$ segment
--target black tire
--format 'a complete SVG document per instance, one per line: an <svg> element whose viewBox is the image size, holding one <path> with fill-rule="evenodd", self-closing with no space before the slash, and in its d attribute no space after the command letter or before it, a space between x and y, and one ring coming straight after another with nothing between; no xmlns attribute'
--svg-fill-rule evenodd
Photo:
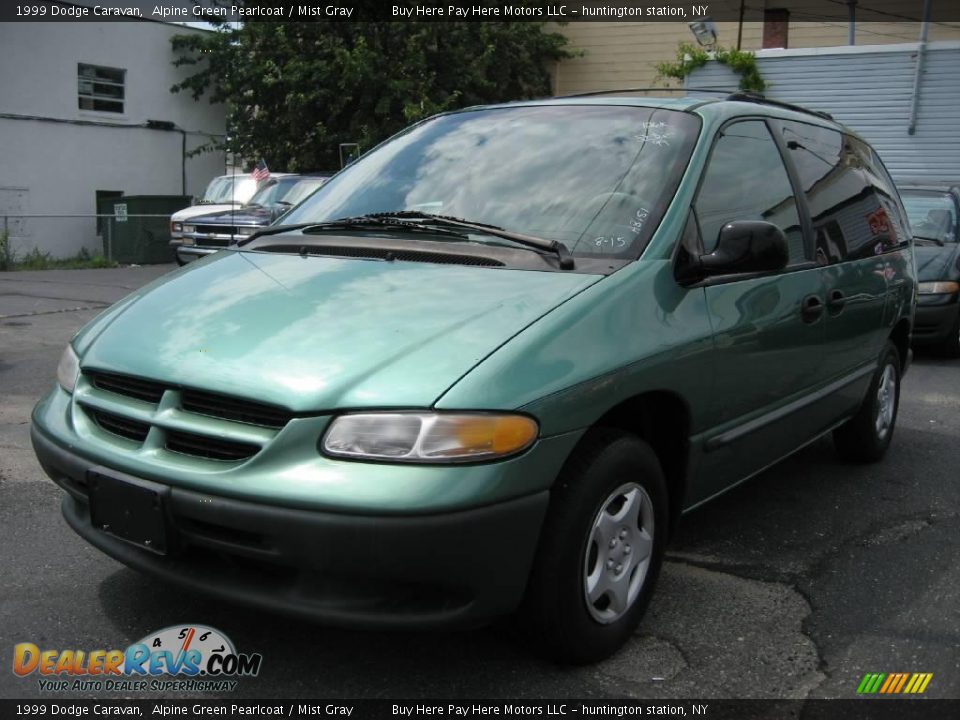
<svg viewBox="0 0 960 720"><path fill-rule="evenodd" d="M880 460L887 451L893 436L899 404L901 369L899 354L896 347L892 342L888 342L881 356L879 364L863 402L857 414L833 432L835 448L843 459L858 462L875 462ZM885 407L880 397L880 387L886 376L893 380L893 388L885 396L892 392L892 412L887 423L882 428L879 419L881 408Z"/></svg>
<svg viewBox="0 0 960 720"><path fill-rule="evenodd" d="M949 335L940 348L943 355L949 358L956 358L960 357L960 313L959 311L956 320Z"/></svg>
<svg viewBox="0 0 960 720"><path fill-rule="evenodd" d="M622 646L634 632L649 603L662 562L668 530L668 508L666 484L658 458L648 444L631 434L611 429L594 429L582 440L560 474L552 492L550 505L527 592L519 617L525 631L533 635L537 648L556 661L573 664L591 663L606 658ZM622 488L629 488L622 497L632 497L648 516L634 523L645 529L634 536L631 530L615 530L609 542L622 542L617 550L606 544L603 553L631 553L631 537L639 550L616 567L616 575L607 555L598 558L599 537L593 526L604 510L612 523L632 524L629 520L616 520L605 501ZM604 596L588 608L586 567L592 561L604 583L615 577L627 582L632 598L618 617L615 610L602 607ZM608 612L615 616L598 621L594 614ZM640 556L649 547L648 562ZM619 506L625 511L628 501ZM644 491L637 493L634 484ZM652 532L645 534L652 523Z"/></svg>

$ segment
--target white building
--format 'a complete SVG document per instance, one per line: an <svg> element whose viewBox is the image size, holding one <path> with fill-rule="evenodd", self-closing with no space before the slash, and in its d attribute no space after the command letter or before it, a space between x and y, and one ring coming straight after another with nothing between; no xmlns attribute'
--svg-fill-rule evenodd
<svg viewBox="0 0 960 720"><path fill-rule="evenodd" d="M73 256L83 248L96 252L102 247L95 218L42 219L13 217L19 215L95 215L98 196L120 193L127 195L201 195L208 180L224 172L224 155L208 152L188 158L189 151L225 133L225 107L211 104L206 97L194 102L189 92L171 93L170 88L189 74L171 63L177 58L170 43L173 35L205 31L147 20L135 22L0 23L0 223L6 222L14 251L21 255L36 247L56 257Z"/></svg>

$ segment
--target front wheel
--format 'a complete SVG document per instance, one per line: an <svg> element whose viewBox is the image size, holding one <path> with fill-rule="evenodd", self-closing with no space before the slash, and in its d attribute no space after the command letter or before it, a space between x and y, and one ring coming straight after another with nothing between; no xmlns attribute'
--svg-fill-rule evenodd
<svg viewBox="0 0 960 720"><path fill-rule="evenodd" d="M901 369L899 354L894 344L889 342L884 351L879 365L860 409L856 415L834 431L834 442L838 452L843 458L859 462L875 462L882 458L889 446L893 435L899 404Z"/></svg>
<svg viewBox="0 0 960 720"><path fill-rule="evenodd" d="M650 600L663 558L668 521L667 498L664 476L657 457L649 445L633 435L616 430L600 429L592 431L579 445L556 482L521 617L539 645L551 658L571 664L599 661L616 651L633 634Z"/></svg>

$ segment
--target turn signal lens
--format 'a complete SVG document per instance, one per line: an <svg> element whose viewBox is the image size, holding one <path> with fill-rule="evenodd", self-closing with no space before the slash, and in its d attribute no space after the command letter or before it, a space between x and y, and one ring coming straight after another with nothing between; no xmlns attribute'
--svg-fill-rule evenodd
<svg viewBox="0 0 960 720"><path fill-rule="evenodd" d="M918 286L918 294L951 294L960 291L960 283L948 281L940 282L921 282Z"/></svg>
<svg viewBox="0 0 960 720"><path fill-rule="evenodd" d="M497 459L515 454L527 448L537 439L538 425L532 418L521 415L485 413L360 413L340 416L333 421L323 440L322 447L327 454L344 458L427 463L473 462Z"/></svg>

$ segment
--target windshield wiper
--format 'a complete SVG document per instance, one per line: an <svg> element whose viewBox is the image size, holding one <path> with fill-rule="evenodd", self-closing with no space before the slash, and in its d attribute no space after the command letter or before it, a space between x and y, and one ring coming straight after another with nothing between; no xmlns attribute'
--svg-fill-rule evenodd
<svg viewBox="0 0 960 720"><path fill-rule="evenodd" d="M317 234L330 231L348 231L375 228L392 228L411 232L426 233L454 237L460 240L468 240L469 236L464 233L400 219L390 219L390 217L369 216L346 217L330 221L287 225L271 226L249 236L238 242L236 246L243 246L255 239L264 236L299 230L306 234Z"/></svg>
<svg viewBox="0 0 960 720"><path fill-rule="evenodd" d="M561 242L510 231L498 226L469 220L453 216L439 215L413 210L402 210L401 211L374 213L362 217L371 218L387 218L416 219L446 227L457 227L513 241L530 248L548 251L557 255L561 269L574 269L574 259L568 248Z"/></svg>
<svg viewBox="0 0 960 720"><path fill-rule="evenodd" d="M926 236L918 235L913 235L914 240L924 240L933 242L940 246L940 247L944 247L945 245L944 241L938 238Z"/></svg>
<svg viewBox="0 0 960 720"><path fill-rule="evenodd" d="M566 270L575 268L574 259L568 248L561 242L510 231L494 225L466 220L458 217L438 215L411 210L389 211L342 218L327 222L272 226L239 241L236 246L242 246L259 237L291 231L300 230L307 234L330 231L360 229L372 227L387 227L452 236L461 239L469 239L468 235L448 228L459 228L506 239L536 250L542 250L553 253L558 257L560 268ZM413 222L414 218L425 222Z"/></svg>

